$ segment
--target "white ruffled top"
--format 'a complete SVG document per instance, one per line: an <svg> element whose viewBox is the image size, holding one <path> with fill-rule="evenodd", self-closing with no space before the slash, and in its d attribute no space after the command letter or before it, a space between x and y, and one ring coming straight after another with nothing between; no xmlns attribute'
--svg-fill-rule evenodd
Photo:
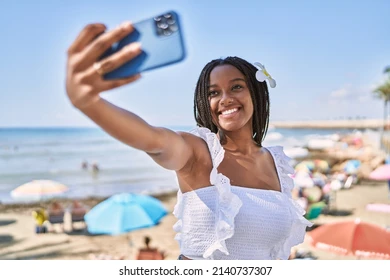
<svg viewBox="0 0 390 280"><path fill-rule="evenodd" d="M224 158L224 150L216 134L205 128L197 128L190 132L205 140L207 144L212 158L213 166L210 176L211 186L183 193L179 189L177 202L173 213L178 219L173 228L177 233L175 238L179 243L181 254L191 259L252 260L288 259L292 247L303 242L307 226L313 225L304 218L305 211L292 199L291 192L293 185L293 180L288 176L295 171L289 164L289 158L285 155L281 146L270 147L266 148L273 157L281 186L281 192L270 190L256 189L237 186L231 186L229 178L218 172L217 168Z"/></svg>

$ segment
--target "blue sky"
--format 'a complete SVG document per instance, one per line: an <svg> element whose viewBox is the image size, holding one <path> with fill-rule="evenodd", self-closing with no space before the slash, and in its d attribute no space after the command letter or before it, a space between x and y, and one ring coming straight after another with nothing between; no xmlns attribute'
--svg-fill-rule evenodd
<svg viewBox="0 0 390 280"><path fill-rule="evenodd" d="M123 88L103 94L105 98L139 115L154 125L193 125L193 93L197 79L202 68L209 60L230 55L239 56L251 62L261 61L277 82L277 87L271 90L271 120L298 120L364 116L368 118L381 118L383 103L372 96L372 89L384 79L383 70L390 62L390 37L388 33L390 22L390 0L350 1L309 1L251 0L229 1L167 1L149 1L51 0L0 1L1 66L0 71L0 126L36 127L41 126L95 126L88 119L70 105L64 89L66 50L83 26L91 22L104 22L110 29L126 20L137 21L173 9L181 14L188 55L184 62L144 74L141 80Z"/></svg>

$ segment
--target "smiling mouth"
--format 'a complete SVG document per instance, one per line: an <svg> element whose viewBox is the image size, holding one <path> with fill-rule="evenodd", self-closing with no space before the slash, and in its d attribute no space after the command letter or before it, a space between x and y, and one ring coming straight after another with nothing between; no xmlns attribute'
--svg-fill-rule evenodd
<svg viewBox="0 0 390 280"><path fill-rule="evenodd" d="M219 113L219 116L223 118L228 118L232 117L237 114L237 112L241 109L239 108L231 108L233 109L225 110Z"/></svg>

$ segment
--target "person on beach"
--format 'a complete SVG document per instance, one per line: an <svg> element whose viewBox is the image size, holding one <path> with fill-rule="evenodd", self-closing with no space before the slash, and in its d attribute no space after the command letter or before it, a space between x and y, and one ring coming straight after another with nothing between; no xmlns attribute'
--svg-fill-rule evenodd
<svg viewBox="0 0 390 280"><path fill-rule="evenodd" d="M166 257L165 256L164 252L161 251L156 248L152 248L150 245L151 239L149 236L145 236L144 239L144 243L145 247L144 248L140 248L137 255L137 260L162 260Z"/></svg>
<svg viewBox="0 0 390 280"><path fill-rule="evenodd" d="M47 232L47 227L46 229L45 223L48 219L48 216L46 212L43 208L39 208L33 211L32 210L32 215L35 221L36 226L35 227L35 232L38 234Z"/></svg>
<svg viewBox="0 0 390 280"><path fill-rule="evenodd" d="M49 210L49 215L60 216L58 215L63 215L65 210L64 209L62 205L57 201L53 201L49 206L48 212Z"/></svg>
<svg viewBox="0 0 390 280"><path fill-rule="evenodd" d="M135 114L118 107L101 97L100 93L134 82L140 78L139 74L124 79L104 80L102 76L142 53L139 43L133 43L111 56L98 61L107 48L135 30L130 23L126 23L108 32L104 24L96 23L85 27L68 49L66 88L71 104L83 113L114 138L134 148L144 151L157 163L163 167L176 172L179 184L178 200L173 213L178 219L174 227L181 254L178 259L218 259L235 260L288 259L292 247L303 242L306 228L312 224L304 218L304 211L292 198L293 181L288 174L295 172L289 164L289 159L284 153L282 147L263 147L262 142L267 132L270 110L270 104L267 81L273 88L276 84L261 63L254 65L238 57L228 57L208 62L201 72L195 89L194 112L197 127L191 132L177 132L161 127L152 126Z"/></svg>
<svg viewBox="0 0 390 280"><path fill-rule="evenodd" d="M81 166L83 170L87 170L88 168L88 162L87 161L83 161Z"/></svg>
<svg viewBox="0 0 390 280"><path fill-rule="evenodd" d="M71 216L71 226L73 231L73 224L76 223L81 223L85 225L83 226L86 226L85 221L85 216L87 212L88 209L87 208L84 204L77 200L73 200L71 204L68 208Z"/></svg>

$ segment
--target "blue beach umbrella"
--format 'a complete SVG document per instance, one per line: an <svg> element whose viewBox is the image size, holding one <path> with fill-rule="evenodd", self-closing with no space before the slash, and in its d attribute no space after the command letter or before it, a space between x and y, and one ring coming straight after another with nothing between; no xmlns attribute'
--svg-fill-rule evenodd
<svg viewBox="0 0 390 280"><path fill-rule="evenodd" d="M89 232L93 234L106 234L115 235L128 232L137 229L154 226L167 214L167 211L162 203L157 199L151 196L136 194L125 193L114 195L93 207L85 216L85 219Z"/></svg>
<svg viewBox="0 0 390 280"><path fill-rule="evenodd" d="M344 168L344 171L349 174L356 174L361 165L361 162L358 160L349 160L346 164Z"/></svg>

